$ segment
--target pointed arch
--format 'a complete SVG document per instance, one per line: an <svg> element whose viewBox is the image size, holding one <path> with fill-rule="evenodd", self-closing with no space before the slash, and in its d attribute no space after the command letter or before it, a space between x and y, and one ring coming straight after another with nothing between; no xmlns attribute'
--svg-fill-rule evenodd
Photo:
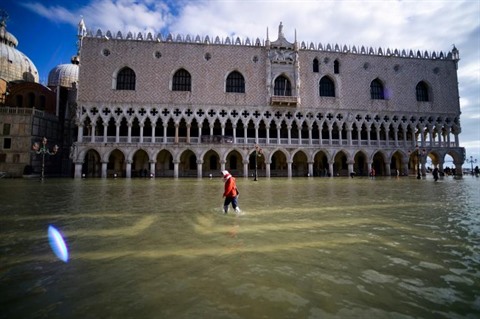
<svg viewBox="0 0 480 319"><path fill-rule="evenodd" d="M283 75L280 75L275 79L274 84L274 95L279 96L292 96L292 92L291 83L289 79Z"/></svg>
<svg viewBox="0 0 480 319"><path fill-rule="evenodd" d="M377 78L373 80L370 85L370 89L371 99L378 99L383 100L385 99L384 92L384 86L382 82Z"/></svg>
<svg viewBox="0 0 480 319"><path fill-rule="evenodd" d="M191 77L190 73L186 70L182 68L181 68L174 73L172 80L172 91L191 91Z"/></svg>
<svg viewBox="0 0 480 319"><path fill-rule="evenodd" d="M124 67L118 71L116 78L116 87L115 85L116 90L135 90L136 84L136 76L135 71L128 67Z"/></svg>
<svg viewBox="0 0 480 319"><path fill-rule="evenodd" d="M314 73L318 73L319 71L319 62L317 58L314 58L312 68L313 66L313 71Z"/></svg>
<svg viewBox="0 0 480 319"><path fill-rule="evenodd" d="M420 81L416 86L416 100L420 102L427 102L430 100L429 97L429 89L428 85L424 81Z"/></svg>
<svg viewBox="0 0 480 319"><path fill-rule="evenodd" d="M236 71L233 71L227 76L226 81L225 90L226 92L239 93L245 93L245 80L243 76L240 72Z"/></svg>
<svg viewBox="0 0 480 319"><path fill-rule="evenodd" d="M322 77L319 83L319 92L320 96L331 97L335 97L335 86L333 81L330 77L326 76L325 76L323 77Z"/></svg>

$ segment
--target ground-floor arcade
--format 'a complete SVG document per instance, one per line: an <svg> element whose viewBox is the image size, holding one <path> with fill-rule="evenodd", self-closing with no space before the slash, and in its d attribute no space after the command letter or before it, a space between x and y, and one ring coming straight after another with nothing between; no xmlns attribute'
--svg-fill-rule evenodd
<svg viewBox="0 0 480 319"><path fill-rule="evenodd" d="M165 145L161 146L135 145L128 143L97 144L77 143L74 150L75 177L124 177L128 178L139 177L201 177L219 176L222 169L230 170L234 176L238 176L291 177L301 177L305 176L320 177L349 176L353 173L357 176L367 176L373 167L377 176L392 176L425 175L430 168L437 167L441 173L445 172L462 175L461 167L464 161L463 148L431 148L406 150L401 148L383 149L369 147L361 148L326 148L310 147L252 146L224 144Z"/></svg>

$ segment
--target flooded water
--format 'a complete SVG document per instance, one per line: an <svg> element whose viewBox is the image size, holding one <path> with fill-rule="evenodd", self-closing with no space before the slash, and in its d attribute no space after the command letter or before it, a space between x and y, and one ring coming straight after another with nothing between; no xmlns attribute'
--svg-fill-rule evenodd
<svg viewBox="0 0 480 319"><path fill-rule="evenodd" d="M462 179L445 178L435 183L431 177L420 181L413 178L319 178L238 180L239 203L244 215L221 214L223 184L220 179L87 179L83 180L49 179L42 181L0 179L0 318L480 318L480 178L466 176ZM49 246L47 235L50 224L62 232L69 249L70 259L67 264L56 258Z"/></svg>

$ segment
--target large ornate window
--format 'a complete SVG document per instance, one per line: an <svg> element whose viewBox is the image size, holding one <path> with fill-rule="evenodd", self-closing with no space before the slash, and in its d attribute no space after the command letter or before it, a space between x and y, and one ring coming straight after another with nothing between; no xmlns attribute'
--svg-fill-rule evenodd
<svg viewBox="0 0 480 319"><path fill-rule="evenodd" d="M384 90L383 85L379 79L376 79L371 82L370 87L371 99L379 99L383 100L384 98Z"/></svg>
<svg viewBox="0 0 480 319"><path fill-rule="evenodd" d="M184 69L180 69L173 75L172 88L173 91L191 91L191 76L189 72Z"/></svg>
<svg viewBox="0 0 480 319"><path fill-rule="evenodd" d="M422 102L427 102L429 101L428 86L424 81L421 81L417 84L416 89L416 97L417 101Z"/></svg>
<svg viewBox="0 0 480 319"><path fill-rule="evenodd" d="M135 90L136 76L134 71L128 67L124 67L118 72L116 82L116 89L119 90Z"/></svg>
<svg viewBox="0 0 480 319"><path fill-rule="evenodd" d="M277 96L292 96L291 88L291 84L290 82L285 76L281 75L275 79L274 86L274 95Z"/></svg>
<svg viewBox="0 0 480 319"><path fill-rule="evenodd" d="M335 88L334 83L328 76L324 76L320 81L319 90L320 96L333 97L335 97Z"/></svg>
<svg viewBox="0 0 480 319"><path fill-rule="evenodd" d="M243 93L245 93L245 81L243 75L237 71L233 71L227 76L226 83L226 92Z"/></svg>

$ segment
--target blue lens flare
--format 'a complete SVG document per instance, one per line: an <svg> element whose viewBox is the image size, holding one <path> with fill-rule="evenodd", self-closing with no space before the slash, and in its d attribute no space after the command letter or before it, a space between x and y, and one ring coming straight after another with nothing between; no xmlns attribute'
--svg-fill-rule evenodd
<svg viewBox="0 0 480 319"><path fill-rule="evenodd" d="M68 250L64 240L62 236L58 230L54 227L50 225L48 229L48 236L50 244L51 247L56 256L61 260L65 262L68 262L69 255L68 254Z"/></svg>

